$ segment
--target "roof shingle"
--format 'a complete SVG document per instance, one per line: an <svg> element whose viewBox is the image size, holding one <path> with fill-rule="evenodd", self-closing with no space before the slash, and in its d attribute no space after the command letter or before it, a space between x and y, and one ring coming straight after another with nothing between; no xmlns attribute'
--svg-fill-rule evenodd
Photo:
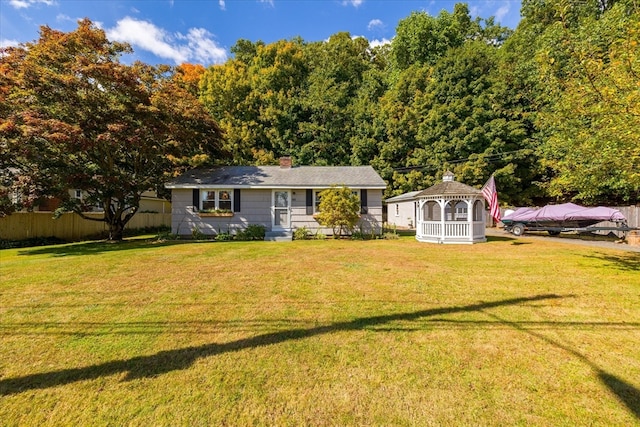
<svg viewBox="0 0 640 427"><path fill-rule="evenodd" d="M355 188L386 189L386 183L371 166L304 166L285 168L278 166L225 166L223 167L193 169L165 184L165 188L201 188L205 187L264 188L325 188L334 185L342 185Z"/></svg>

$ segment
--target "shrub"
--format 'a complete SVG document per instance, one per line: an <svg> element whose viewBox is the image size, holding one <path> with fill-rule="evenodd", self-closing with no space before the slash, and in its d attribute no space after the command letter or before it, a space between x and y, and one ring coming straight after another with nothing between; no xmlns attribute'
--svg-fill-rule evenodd
<svg viewBox="0 0 640 427"><path fill-rule="evenodd" d="M216 241L229 241L233 238L232 237L228 232L221 232L216 235L215 238Z"/></svg>
<svg viewBox="0 0 640 427"><path fill-rule="evenodd" d="M307 227L303 225L303 227L295 229L293 235L294 240L306 240L310 238L311 234Z"/></svg>
<svg viewBox="0 0 640 427"><path fill-rule="evenodd" d="M155 240L159 242L161 242L171 240L179 240L180 236L176 234L174 234L169 231L161 231L155 236Z"/></svg>
<svg viewBox="0 0 640 427"><path fill-rule="evenodd" d="M206 234L205 234L196 226L194 226L191 231L192 237L195 240L203 240L207 238Z"/></svg>
<svg viewBox="0 0 640 427"><path fill-rule="evenodd" d="M325 190L320 193L321 200L318 208L319 212L315 217L319 224L333 229L333 235L337 238L345 234L350 234L354 227L360 219L360 202L357 196L347 187L340 187L334 186L329 189Z"/></svg>
<svg viewBox="0 0 640 427"><path fill-rule="evenodd" d="M327 236L323 233L319 231L317 231L313 236L314 240L326 240Z"/></svg>
<svg viewBox="0 0 640 427"><path fill-rule="evenodd" d="M236 240L242 241L263 240L266 232L266 228L262 225L258 224L249 224L246 229L237 231L235 237Z"/></svg>

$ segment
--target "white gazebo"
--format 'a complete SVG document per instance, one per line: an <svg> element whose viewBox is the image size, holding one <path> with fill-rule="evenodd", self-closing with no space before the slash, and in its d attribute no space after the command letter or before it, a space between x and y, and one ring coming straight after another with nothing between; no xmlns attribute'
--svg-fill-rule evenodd
<svg viewBox="0 0 640 427"><path fill-rule="evenodd" d="M454 180L454 175L450 172L445 172L442 182L422 191L415 196L418 200L418 206L416 222L416 237L417 241L445 244L471 244L486 241L485 230L485 201L480 190Z"/></svg>

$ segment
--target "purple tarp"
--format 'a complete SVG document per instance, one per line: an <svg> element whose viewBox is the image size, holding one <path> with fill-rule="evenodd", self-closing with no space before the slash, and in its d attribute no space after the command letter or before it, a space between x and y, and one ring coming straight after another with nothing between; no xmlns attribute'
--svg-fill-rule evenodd
<svg viewBox="0 0 640 427"><path fill-rule="evenodd" d="M555 205L548 205L540 209L520 208L515 211L501 218L509 222L543 222L574 221L591 220L600 222L603 221L625 221L626 219L622 213L618 210L605 207L586 208L572 203Z"/></svg>

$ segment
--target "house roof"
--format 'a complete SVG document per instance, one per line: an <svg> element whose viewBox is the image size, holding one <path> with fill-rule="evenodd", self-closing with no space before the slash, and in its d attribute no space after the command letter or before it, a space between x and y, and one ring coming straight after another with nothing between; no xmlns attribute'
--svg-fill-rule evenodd
<svg viewBox="0 0 640 427"><path fill-rule="evenodd" d="M420 191L413 191L389 198L385 200L385 203L394 203L416 199L416 196L422 191L418 190Z"/></svg>
<svg viewBox="0 0 640 427"><path fill-rule="evenodd" d="M224 167L192 169L164 185L169 189L192 188L326 188L334 185L345 186L353 188L380 189L386 189L386 183L371 166L303 166L284 168L277 166L224 166Z"/></svg>

